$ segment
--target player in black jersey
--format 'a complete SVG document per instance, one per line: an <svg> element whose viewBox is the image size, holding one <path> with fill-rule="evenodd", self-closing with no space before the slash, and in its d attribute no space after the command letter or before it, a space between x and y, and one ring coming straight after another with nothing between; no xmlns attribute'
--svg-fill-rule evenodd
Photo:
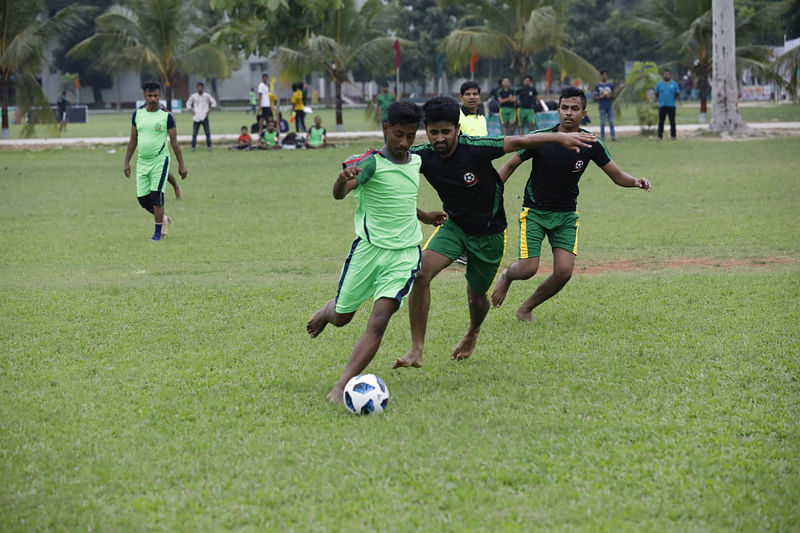
<svg viewBox="0 0 800 533"><path fill-rule="evenodd" d="M425 245L422 258L422 268L417 274L409 298L412 345L409 351L395 362L394 367L421 367L430 298L430 281L443 269L466 251L468 259L466 272L470 325L450 357L455 360L466 359L474 352L482 323L490 307L487 294L502 262L505 245L506 218L503 206L503 182L491 162L509 152L555 142L566 149L577 150L590 147L596 140L593 134L580 132L500 137L481 137L459 136L459 103L449 97L435 97L424 105L426 134L430 143L412 147L412 151L422 158L421 172L438 193L448 217L447 221L438 228Z"/></svg>
<svg viewBox="0 0 800 533"><path fill-rule="evenodd" d="M577 210L578 182L589 161L594 161L618 186L639 188L650 191L652 184L645 178L636 178L620 169L612 160L604 143L599 140L587 148L581 147L578 151L564 149L554 143L518 152L503 165L499 173L505 181L524 160L533 159L531 174L526 185L522 211L520 215L520 248L519 259L502 272L492 293L492 304L497 308L503 303L512 281L529 279L537 272L542 241L547 236L553 251L553 272L519 308L516 313L518 320L533 321L532 309L559 292L569 280L573 272L577 250L578 216ZM586 95L580 88L568 87L561 91L558 110L561 124L549 129L540 130L532 135L560 132L571 133L582 131L579 123L586 113Z"/></svg>

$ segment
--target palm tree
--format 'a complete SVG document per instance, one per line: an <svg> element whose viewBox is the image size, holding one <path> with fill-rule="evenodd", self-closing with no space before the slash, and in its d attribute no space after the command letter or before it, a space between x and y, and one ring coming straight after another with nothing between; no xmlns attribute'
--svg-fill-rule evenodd
<svg viewBox="0 0 800 533"><path fill-rule="evenodd" d="M464 27L453 30L444 40L443 45L448 58L454 58L454 67L458 68L468 61L473 52L495 58L501 57L510 52L513 58L511 66L522 76L526 75L535 53L551 50L556 64L566 73L586 80L599 78L599 72L587 61L567 48L568 39L565 26L565 10L569 3L550 0L507 0L501 1L482 0L469 4L474 13L461 20Z"/></svg>
<svg viewBox="0 0 800 533"><path fill-rule="evenodd" d="M166 87L167 106L171 109L173 86L179 74L202 72L218 78L228 78L231 73L231 61L224 48L215 44L214 38L221 26L204 30L199 26L201 11L194 1L180 0L130 0L126 6L114 5L96 19L96 33L73 47L69 54L78 55L96 54L107 64L118 68L123 66L157 74L163 81Z"/></svg>
<svg viewBox="0 0 800 533"><path fill-rule="evenodd" d="M32 107L38 107L43 110L49 109L49 103L36 77L40 74L45 62L45 56L48 45L55 36L71 32L78 28L88 14L93 10L89 7L73 5L63 9L47 20L41 20L42 4L37 1L22 2L11 0L0 0L0 106L2 110L2 127L0 137L6 138L10 136L8 109L10 97L10 84L16 82L17 106L23 113L27 113ZM39 118L44 122L55 123L54 117L49 112L41 112ZM34 131L34 124L31 120L23 130L23 136L32 135Z"/></svg>
<svg viewBox="0 0 800 533"><path fill-rule="evenodd" d="M392 47L396 39L386 35L385 30L391 16L384 8L381 0L367 0L360 9L356 9L354 0L343 0L338 7L325 18L328 22L321 27L319 33L311 32L297 47L283 46L279 47L274 58L281 65L285 75L297 78L313 72L325 71L335 86L336 128L342 130L342 104L341 87L343 83L352 83L349 72L358 64L371 64L382 61L391 62Z"/></svg>

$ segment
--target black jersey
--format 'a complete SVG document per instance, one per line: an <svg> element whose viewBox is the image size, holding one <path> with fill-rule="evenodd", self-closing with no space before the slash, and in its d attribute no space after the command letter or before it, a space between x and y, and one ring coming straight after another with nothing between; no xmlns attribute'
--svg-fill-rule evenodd
<svg viewBox="0 0 800 533"><path fill-rule="evenodd" d="M499 88L496 93L498 100L501 98L507 98L516 94L513 89L504 90L503 88ZM507 101L500 104L501 107L509 107L514 108L516 107L516 103Z"/></svg>
<svg viewBox="0 0 800 533"><path fill-rule="evenodd" d="M601 167L612 161L611 156L603 142L598 139L590 148L581 148L579 153L555 143L549 143L533 148L519 151L518 154L523 161L532 159L532 169L525 187L523 206L536 209L560 212L576 211L579 192L578 183L589 162L593 161ZM558 131L558 125L548 129L538 130L533 133L549 133ZM580 132L591 133L586 130L580 128Z"/></svg>
<svg viewBox="0 0 800 533"><path fill-rule="evenodd" d="M412 147L412 152L422 156L422 165L420 171L437 192L450 219L466 233L472 235L484 235L500 233L506 228L507 222L503 204L503 194L504 186L491 161L504 155L503 137L481 137L459 136L457 148L449 158L442 158L430 143Z"/></svg>
<svg viewBox="0 0 800 533"><path fill-rule="evenodd" d="M530 109L534 108L535 101L538 94L536 90L533 86L528 87L522 87L517 90L517 102L520 108Z"/></svg>

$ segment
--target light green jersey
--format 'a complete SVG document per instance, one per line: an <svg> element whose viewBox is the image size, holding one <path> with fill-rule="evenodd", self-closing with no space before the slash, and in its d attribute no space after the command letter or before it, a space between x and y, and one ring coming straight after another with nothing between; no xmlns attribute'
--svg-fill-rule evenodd
<svg viewBox="0 0 800 533"><path fill-rule="evenodd" d="M310 145L319 146L323 144L324 137L326 134L326 129L321 127L317 128L316 126L312 126L309 130L308 142Z"/></svg>
<svg viewBox="0 0 800 533"><path fill-rule="evenodd" d="M162 107L155 111L151 112L143 106L135 111L132 118L132 124L136 127L137 137L138 159L153 159L159 157L166 157L169 151L167 147L168 130L175 127L175 122L172 114Z"/></svg>
<svg viewBox="0 0 800 533"><path fill-rule="evenodd" d="M409 154L409 162L404 164L396 164L390 161L378 151L373 150L362 155L354 157L345 162L346 166L358 165L361 169L358 179L358 185L352 192L358 203L354 218L355 232L361 238L378 247L388 249L398 249L417 246L422 238L422 231L416 213L421 159L417 154Z"/></svg>
<svg viewBox="0 0 800 533"><path fill-rule="evenodd" d="M269 147L276 146L278 142L279 134L278 130L274 130L271 132L265 129L262 134L262 142Z"/></svg>

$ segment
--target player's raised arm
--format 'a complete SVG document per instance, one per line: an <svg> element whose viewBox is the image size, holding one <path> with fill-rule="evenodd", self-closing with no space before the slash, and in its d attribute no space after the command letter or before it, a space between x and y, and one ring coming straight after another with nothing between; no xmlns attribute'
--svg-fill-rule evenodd
<svg viewBox="0 0 800 533"><path fill-rule="evenodd" d="M358 186L358 176L361 172L361 167L353 166L344 169L340 172L333 186L333 195L336 200L345 198L347 194Z"/></svg>
<svg viewBox="0 0 800 533"><path fill-rule="evenodd" d="M594 134L581 132L568 133L562 132L553 132L551 133L542 133L530 134L519 136L506 136L504 139L504 149L506 153L517 151L523 149L532 148L549 143L556 143L560 144L565 148L579 152L581 148L590 148L592 143L596 142L596 138Z"/></svg>
<svg viewBox="0 0 800 533"><path fill-rule="evenodd" d="M179 165L179 169L178 171L182 179L185 179L188 174L188 172L184 165L181 149L177 139L176 127L174 126L168 129L168 133L170 141L171 146Z"/></svg>
<svg viewBox="0 0 800 533"><path fill-rule="evenodd" d="M518 154L516 154L513 156L503 164L498 172L500 179L504 184L513 173L523 162L521 158Z"/></svg>
<svg viewBox="0 0 800 533"><path fill-rule="evenodd" d="M138 142L138 138L136 126L132 124L131 129L131 134L127 148L124 162L124 166L123 171L126 177L130 177L131 172L130 161L134 151L136 150Z"/></svg>
<svg viewBox="0 0 800 533"><path fill-rule="evenodd" d="M649 192L651 189L651 184L647 178L636 178L620 169L612 160L601 168L616 184L622 187L633 187L642 189Z"/></svg>

